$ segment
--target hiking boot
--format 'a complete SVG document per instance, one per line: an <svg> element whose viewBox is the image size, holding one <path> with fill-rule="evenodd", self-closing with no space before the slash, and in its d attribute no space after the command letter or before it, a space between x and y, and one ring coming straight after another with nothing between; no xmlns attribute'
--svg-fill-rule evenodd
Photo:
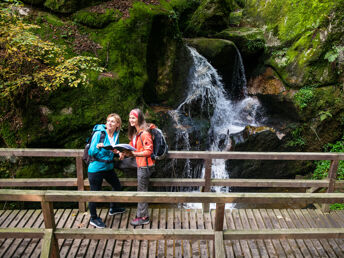
<svg viewBox="0 0 344 258"><path fill-rule="evenodd" d="M97 228L104 228L106 227L104 223L103 223L101 218L92 219L91 217L90 224L96 227Z"/></svg>
<svg viewBox="0 0 344 258"><path fill-rule="evenodd" d="M138 217L134 219L129 223L133 226L136 226L148 224L150 223L149 217Z"/></svg>
<svg viewBox="0 0 344 258"><path fill-rule="evenodd" d="M110 217L111 216L118 214L124 213L126 211L125 208L110 208L109 213Z"/></svg>

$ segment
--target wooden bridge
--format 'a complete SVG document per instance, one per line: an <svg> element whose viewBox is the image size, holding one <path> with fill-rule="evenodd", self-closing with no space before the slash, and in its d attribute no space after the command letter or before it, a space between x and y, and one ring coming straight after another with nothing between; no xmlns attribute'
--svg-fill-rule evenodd
<svg viewBox="0 0 344 258"><path fill-rule="evenodd" d="M5 188L0 190L0 201L40 202L42 209L32 210L0 210L0 257L165 257L344 257L344 211L332 211L328 214L328 203L344 203L344 193L340 193L344 185L343 181L335 180L339 160L344 160L344 154L332 153L301 153L185 152L171 152L168 158L177 158L204 159L205 179L152 179L152 186L202 186L203 192L188 193L174 192L114 192L104 191L98 192L82 191L89 186L83 177L82 150L14 149L0 149L0 156L76 157L77 177L65 179L0 179L0 187ZM212 159L251 159L274 160L332 160L328 179L321 180L295 180L211 179ZM108 227L102 230L89 227L89 214L84 212L88 201L99 202L107 202L114 201L129 204L127 212L121 215L109 216L106 208L98 211ZM258 187L287 187L308 189L308 193L211 193L210 189L212 185ZM225 203L270 204L277 203L291 206L313 204L323 204L322 209L225 209ZM128 222L135 214L134 204L142 201L151 203L151 223L141 227L132 228ZM49 186L62 186L77 187L78 190L59 191L53 190L24 190L8 189L15 187L45 187ZM189 203L204 203L203 210L188 210L171 206L162 206L161 204ZM79 202L79 209L54 209L52 204L62 202ZM136 179L121 179L123 185L136 185ZM209 211L209 203L216 203L216 208ZM326 193L314 193L320 189L325 189Z"/></svg>

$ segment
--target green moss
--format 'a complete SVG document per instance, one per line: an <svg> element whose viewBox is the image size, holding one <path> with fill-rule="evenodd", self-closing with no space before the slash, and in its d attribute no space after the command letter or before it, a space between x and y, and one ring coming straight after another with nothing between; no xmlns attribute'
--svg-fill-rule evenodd
<svg viewBox="0 0 344 258"><path fill-rule="evenodd" d="M234 42L237 46L242 54L248 56L263 52L265 49L265 41L263 31L257 28L241 27L243 28L228 28L215 35L218 39L219 38L227 39Z"/></svg>
<svg viewBox="0 0 344 258"><path fill-rule="evenodd" d="M81 10L77 12L73 15L73 20L76 22L92 28L102 28L108 25L109 23L118 21L121 17L122 15L119 10L107 9L105 13L100 13L102 14L86 11L88 10Z"/></svg>
<svg viewBox="0 0 344 258"><path fill-rule="evenodd" d="M228 20L230 9L225 0L202 0L200 5L197 9L193 14L186 29L187 34L193 36L207 36L212 35L216 32L225 29L228 25Z"/></svg>

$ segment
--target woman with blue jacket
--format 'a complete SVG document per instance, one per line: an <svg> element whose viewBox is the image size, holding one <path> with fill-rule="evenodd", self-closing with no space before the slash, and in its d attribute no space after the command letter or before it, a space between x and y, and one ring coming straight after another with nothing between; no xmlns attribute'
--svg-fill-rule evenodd
<svg viewBox="0 0 344 258"><path fill-rule="evenodd" d="M88 178L90 185L90 191L100 191L102 187L103 178L111 185L113 191L121 191L121 185L116 173L114 170L114 165L113 161L116 150L107 150L101 147L109 145L113 146L119 143L118 138L121 125L121 119L118 114L113 113L108 115L106 124L99 124L94 127L94 134L93 134L88 153L91 158L91 161L88 167ZM98 228L105 228L105 225L100 217L97 216L96 207L96 203L92 202L89 202L89 206L91 217L90 224ZM118 208L115 203L110 203L109 215L113 215L125 212L125 208Z"/></svg>

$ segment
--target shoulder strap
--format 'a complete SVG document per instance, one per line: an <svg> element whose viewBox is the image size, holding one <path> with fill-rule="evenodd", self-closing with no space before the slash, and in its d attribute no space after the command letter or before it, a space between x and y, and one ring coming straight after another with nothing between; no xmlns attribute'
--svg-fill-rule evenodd
<svg viewBox="0 0 344 258"><path fill-rule="evenodd" d="M105 137L106 135L104 131L101 131L101 133L99 143L104 143Z"/></svg>
<svg viewBox="0 0 344 258"><path fill-rule="evenodd" d="M140 137L142 146L144 146L143 141L141 135L142 133L139 134ZM149 173L148 159L146 156L146 162L148 171Z"/></svg>

